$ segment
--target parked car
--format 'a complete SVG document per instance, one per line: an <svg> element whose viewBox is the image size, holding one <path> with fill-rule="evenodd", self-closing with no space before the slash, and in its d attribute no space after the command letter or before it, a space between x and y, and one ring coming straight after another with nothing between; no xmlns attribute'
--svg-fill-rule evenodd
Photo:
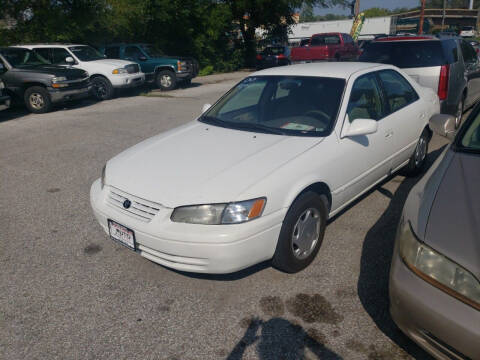
<svg viewBox="0 0 480 360"><path fill-rule="evenodd" d="M34 113L44 113L50 111L55 103L59 103L63 101L88 97L91 90L91 85L88 73L82 69L66 68L61 66L53 65L36 53L28 49L13 47L7 48L0 48L0 80L2 80L9 94L24 102L27 108Z"/></svg>
<svg viewBox="0 0 480 360"><path fill-rule="evenodd" d="M304 38L300 40L299 46L301 47L305 46L309 46L310 42L310 38Z"/></svg>
<svg viewBox="0 0 480 360"><path fill-rule="evenodd" d="M428 172L412 189L405 204L396 240L390 275L390 312L395 322L403 332L438 359L480 359L480 236L480 132L480 106L478 104L455 137L455 118L450 115L435 115L430 121L430 126L436 133L454 140Z"/></svg>
<svg viewBox="0 0 480 360"><path fill-rule="evenodd" d="M476 36L476 32L474 27L472 26L465 26L464 28L463 26L459 34L462 37L467 37L465 38L474 37Z"/></svg>
<svg viewBox="0 0 480 360"><path fill-rule="evenodd" d="M176 88L179 83L189 84L191 80L197 76L199 69L198 63L195 59L188 57L165 56L162 52L151 45L147 44L112 44L106 46L101 49L108 58L123 59L138 62L146 77L146 81L153 82L162 90L172 90Z"/></svg>
<svg viewBox="0 0 480 360"><path fill-rule="evenodd" d="M350 35L341 33L322 33L313 35L311 38L308 46L296 47L291 49L291 63L300 63L330 60L338 61L355 59L358 55L358 48Z"/></svg>
<svg viewBox="0 0 480 360"><path fill-rule="evenodd" d="M469 44L473 47L477 54L478 57L480 54L480 42L475 40L468 40Z"/></svg>
<svg viewBox="0 0 480 360"><path fill-rule="evenodd" d="M287 272L297 272L309 265L316 255L322 242L327 220L396 170L404 168L406 173L415 174L422 170L431 134L427 120L439 111L439 99L432 90L420 86L394 66L351 62L310 64L272 68L255 73L243 80L211 107L204 106L205 111L197 120L149 139L123 152L107 162L101 177L91 186L90 199L95 216L105 231L115 240L153 261L178 270L213 273L229 273L272 258L275 267Z"/></svg>
<svg viewBox="0 0 480 360"><path fill-rule="evenodd" d="M6 92L4 83L0 80L0 110L4 110L10 107L10 96L7 95Z"/></svg>
<svg viewBox="0 0 480 360"><path fill-rule="evenodd" d="M438 93L441 103L441 113L450 114L456 116L458 128L460 124L463 111L474 104L480 98L480 65L476 52L468 42L459 38L426 36L411 37L386 37L377 39L367 45L359 58L360 61L392 64L403 69L406 73L423 86L429 87Z"/></svg>
<svg viewBox="0 0 480 360"><path fill-rule="evenodd" d="M114 95L115 89L130 88L139 86L143 84L146 76L141 72L138 64L133 62L115 59L106 59L104 55L92 47L84 45L64 44L39 44L37 45L24 45L18 46L33 50L51 63L56 65L69 66L87 71L89 73L92 85L92 94L99 100L104 100L111 99Z"/></svg>
<svg viewBox="0 0 480 360"><path fill-rule="evenodd" d="M290 48L287 46L280 45L282 46L268 46L261 52L256 56L256 66L257 70L278 66L290 65L289 55L290 57Z"/></svg>

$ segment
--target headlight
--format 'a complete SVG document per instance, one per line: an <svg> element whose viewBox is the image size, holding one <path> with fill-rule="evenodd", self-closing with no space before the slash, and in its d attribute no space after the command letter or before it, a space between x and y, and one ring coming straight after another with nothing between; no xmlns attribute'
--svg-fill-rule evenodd
<svg viewBox="0 0 480 360"><path fill-rule="evenodd" d="M122 74L127 73L127 70L124 68L116 68L118 69L114 69L112 72L112 74Z"/></svg>
<svg viewBox="0 0 480 360"><path fill-rule="evenodd" d="M68 84L62 83L60 82L65 81L68 79L65 77L54 77L51 79L52 85L52 87L57 88L69 87L68 86Z"/></svg>
<svg viewBox="0 0 480 360"><path fill-rule="evenodd" d="M106 167L106 163L102 169L101 180L101 188L103 191L103 189L105 185L105 177Z"/></svg>
<svg viewBox="0 0 480 360"><path fill-rule="evenodd" d="M226 224L236 224L246 222L252 220L261 216L266 203L266 198L260 198L245 201L232 203L214 204L187 206L179 207L174 210L171 216L171 220L175 222L179 222L195 224L213 225Z"/></svg>
<svg viewBox="0 0 480 360"><path fill-rule="evenodd" d="M400 255L405 263L416 275L443 291L480 311L480 282L467 270L418 240L412 230L409 222L402 222L399 231L399 249Z"/></svg>
<svg viewBox="0 0 480 360"><path fill-rule="evenodd" d="M185 61L177 61L177 64L178 72L185 71L187 71L187 62Z"/></svg>

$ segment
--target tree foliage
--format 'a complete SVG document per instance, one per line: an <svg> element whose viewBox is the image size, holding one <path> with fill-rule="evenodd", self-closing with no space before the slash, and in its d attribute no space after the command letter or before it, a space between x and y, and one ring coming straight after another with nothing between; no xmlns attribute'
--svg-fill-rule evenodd
<svg viewBox="0 0 480 360"><path fill-rule="evenodd" d="M66 42L87 43L93 45L102 45L110 42L129 41L153 43L168 53L174 55L190 55L198 58L202 66L207 66L220 71L228 71L243 65L251 65L255 55L256 39L255 30L260 27L274 38L285 39L290 25L293 23L292 15L305 4L315 6L345 5L348 1L344 0L2 0L2 17L15 20L16 25L13 29L0 28L0 44L5 45L17 43L50 42Z"/></svg>

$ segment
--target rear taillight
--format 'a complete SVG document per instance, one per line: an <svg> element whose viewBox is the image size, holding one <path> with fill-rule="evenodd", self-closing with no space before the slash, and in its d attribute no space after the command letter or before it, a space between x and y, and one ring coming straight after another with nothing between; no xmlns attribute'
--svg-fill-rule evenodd
<svg viewBox="0 0 480 360"><path fill-rule="evenodd" d="M256 56L257 61L258 60L262 60L262 56L259 54L257 55Z"/></svg>
<svg viewBox="0 0 480 360"><path fill-rule="evenodd" d="M449 71L449 65L442 65L440 71L439 83L438 88L438 96L440 100L444 100L447 98L448 92Z"/></svg>
<svg viewBox="0 0 480 360"><path fill-rule="evenodd" d="M280 54L276 56L278 60L279 59L285 59L286 58L284 54Z"/></svg>

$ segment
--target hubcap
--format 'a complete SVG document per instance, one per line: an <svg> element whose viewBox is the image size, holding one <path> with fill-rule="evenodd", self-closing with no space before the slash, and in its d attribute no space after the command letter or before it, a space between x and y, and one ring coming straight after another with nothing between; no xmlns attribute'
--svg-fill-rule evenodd
<svg viewBox="0 0 480 360"><path fill-rule="evenodd" d="M417 146L415 152L415 165L418 166L422 163L426 156L427 148L427 143L426 139L422 136L417 144Z"/></svg>
<svg viewBox="0 0 480 360"><path fill-rule="evenodd" d="M160 84L161 82L162 87L166 87L167 88L171 86L172 82L171 76L167 75L162 75L160 79Z"/></svg>
<svg viewBox="0 0 480 360"><path fill-rule="evenodd" d="M102 98L106 96L107 92L106 87L103 81L100 80L96 80L94 84L94 88L95 94L98 98Z"/></svg>
<svg viewBox="0 0 480 360"><path fill-rule="evenodd" d="M38 93L32 93L29 97L29 101L32 107L38 110L38 109L42 109L44 106L44 99L42 95Z"/></svg>
<svg viewBox="0 0 480 360"><path fill-rule="evenodd" d="M294 256L300 260L307 258L313 251L318 243L320 232L321 220L319 211L314 208L309 208L300 215L293 229L291 245Z"/></svg>

